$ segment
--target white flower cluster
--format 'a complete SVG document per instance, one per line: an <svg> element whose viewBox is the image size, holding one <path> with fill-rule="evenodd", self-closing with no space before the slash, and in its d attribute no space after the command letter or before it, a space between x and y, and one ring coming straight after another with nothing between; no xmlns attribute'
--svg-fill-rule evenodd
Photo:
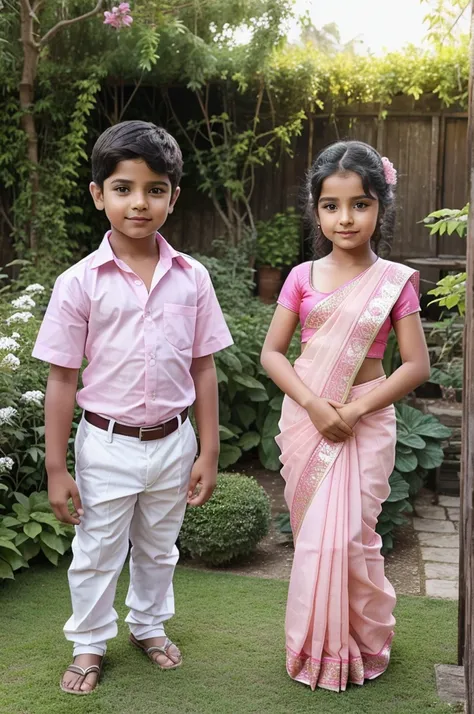
<svg viewBox="0 0 474 714"><path fill-rule="evenodd" d="M0 364L1 366L6 367L14 371L20 366L20 360L14 354L10 353L3 358L3 359Z"/></svg>
<svg viewBox="0 0 474 714"><path fill-rule="evenodd" d="M29 308L33 308L36 304L34 300L27 293L11 301L11 305L15 308L20 309Z"/></svg>
<svg viewBox="0 0 474 714"><path fill-rule="evenodd" d="M32 313L27 311L15 313L6 319L6 323L9 325L16 322L22 322L26 323L35 316Z"/></svg>
<svg viewBox="0 0 474 714"><path fill-rule="evenodd" d="M11 338L16 339L14 340L20 339L21 336L20 335L18 332L13 332L11 336Z"/></svg>
<svg viewBox="0 0 474 714"><path fill-rule="evenodd" d="M39 390L31 390L33 391L28 391L23 394L20 400L27 403L34 403L39 406L42 406L42 401L44 398L44 393Z"/></svg>
<svg viewBox="0 0 474 714"><path fill-rule="evenodd" d="M4 473L11 470L12 469L14 465L14 460L9 457L0 457L0 473Z"/></svg>
<svg viewBox="0 0 474 714"><path fill-rule="evenodd" d="M0 408L0 426L6 424L11 423L11 420L16 416L17 412L16 408L10 407L6 407L4 408Z"/></svg>
<svg viewBox="0 0 474 714"><path fill-rule="evenodd" d="M5 337L0 337L0 350L3 350L11 352L18 350L20 346L18 342L13 337L9 337L3 336ZM18 333L14 333L15 335Z"/></svg>
<svg viewBox="0 0 474 714"><path fill-rule="evenodd" d="M45 289L41 284L31 284L25 288L25 292L31 294L42 293L46 290Z"/></svg>

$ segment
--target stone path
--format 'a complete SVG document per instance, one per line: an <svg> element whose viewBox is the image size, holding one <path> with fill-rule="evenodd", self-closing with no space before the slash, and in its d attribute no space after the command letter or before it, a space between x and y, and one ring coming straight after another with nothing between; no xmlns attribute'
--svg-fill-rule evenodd
<svg viewBox="0 0 474 714"><path fill-rule="evenodd" d="M437 504L433 505L433 494L427 491L419 494L415 503L415 511L413 523L420 544L425 578L426 595L433 597L458 600L459 526L459 497L447 496L439 496Z"/></svg>

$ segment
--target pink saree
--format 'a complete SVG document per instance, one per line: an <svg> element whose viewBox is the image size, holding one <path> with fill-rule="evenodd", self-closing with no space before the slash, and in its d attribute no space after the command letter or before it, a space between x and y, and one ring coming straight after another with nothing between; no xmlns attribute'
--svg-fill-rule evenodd
<svg viewBox="0 0 474 714"><path fill-rule="evenodd" d="M382 505L390 493L388 481L394 465L396 434L394 406L366 416L356 424L354 438L339 444L329 442L317 432L304 409L285 396L277 441L281 451L282 475L286 482L285 496L290 512L295 548L286 615L287 671L292 678L316 688L344 691L348 682L361 685L383 673L388 666L394 625L395 592L384 575L384 560L380 553L381 537L374 531ZM417 273L409 268L379 258L369 270L316 305L307 317L306 327L318 328L294 366L297 374L316 395L343 402L352 400L376 387L385 378L353 387L355 377L373 341L409 279L418 287Z"/></svg>

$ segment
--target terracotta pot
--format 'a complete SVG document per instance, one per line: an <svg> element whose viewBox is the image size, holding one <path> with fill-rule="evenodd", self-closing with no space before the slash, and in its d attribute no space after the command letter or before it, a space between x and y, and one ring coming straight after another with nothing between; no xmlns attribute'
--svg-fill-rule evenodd
<svg viewBox="0 0 474 714"><path fill-rule="evenodd" d="M270 304L275 302L281 287L281 269L264 265L258 267L258 295L261 301L265 303Z"/></svg>

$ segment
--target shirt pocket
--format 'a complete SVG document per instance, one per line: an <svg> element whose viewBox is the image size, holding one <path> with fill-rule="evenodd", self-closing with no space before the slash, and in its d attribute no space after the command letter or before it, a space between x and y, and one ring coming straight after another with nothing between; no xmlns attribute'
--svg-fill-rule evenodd
<svg viewBox="0 0 474 714"><path fill-rule="evenodd" d="M188 349L192 347L194 341L196 322L197 310L196 306L183 305L170 303L164 303L164 333L167 341L180 351Z"/></svg>

